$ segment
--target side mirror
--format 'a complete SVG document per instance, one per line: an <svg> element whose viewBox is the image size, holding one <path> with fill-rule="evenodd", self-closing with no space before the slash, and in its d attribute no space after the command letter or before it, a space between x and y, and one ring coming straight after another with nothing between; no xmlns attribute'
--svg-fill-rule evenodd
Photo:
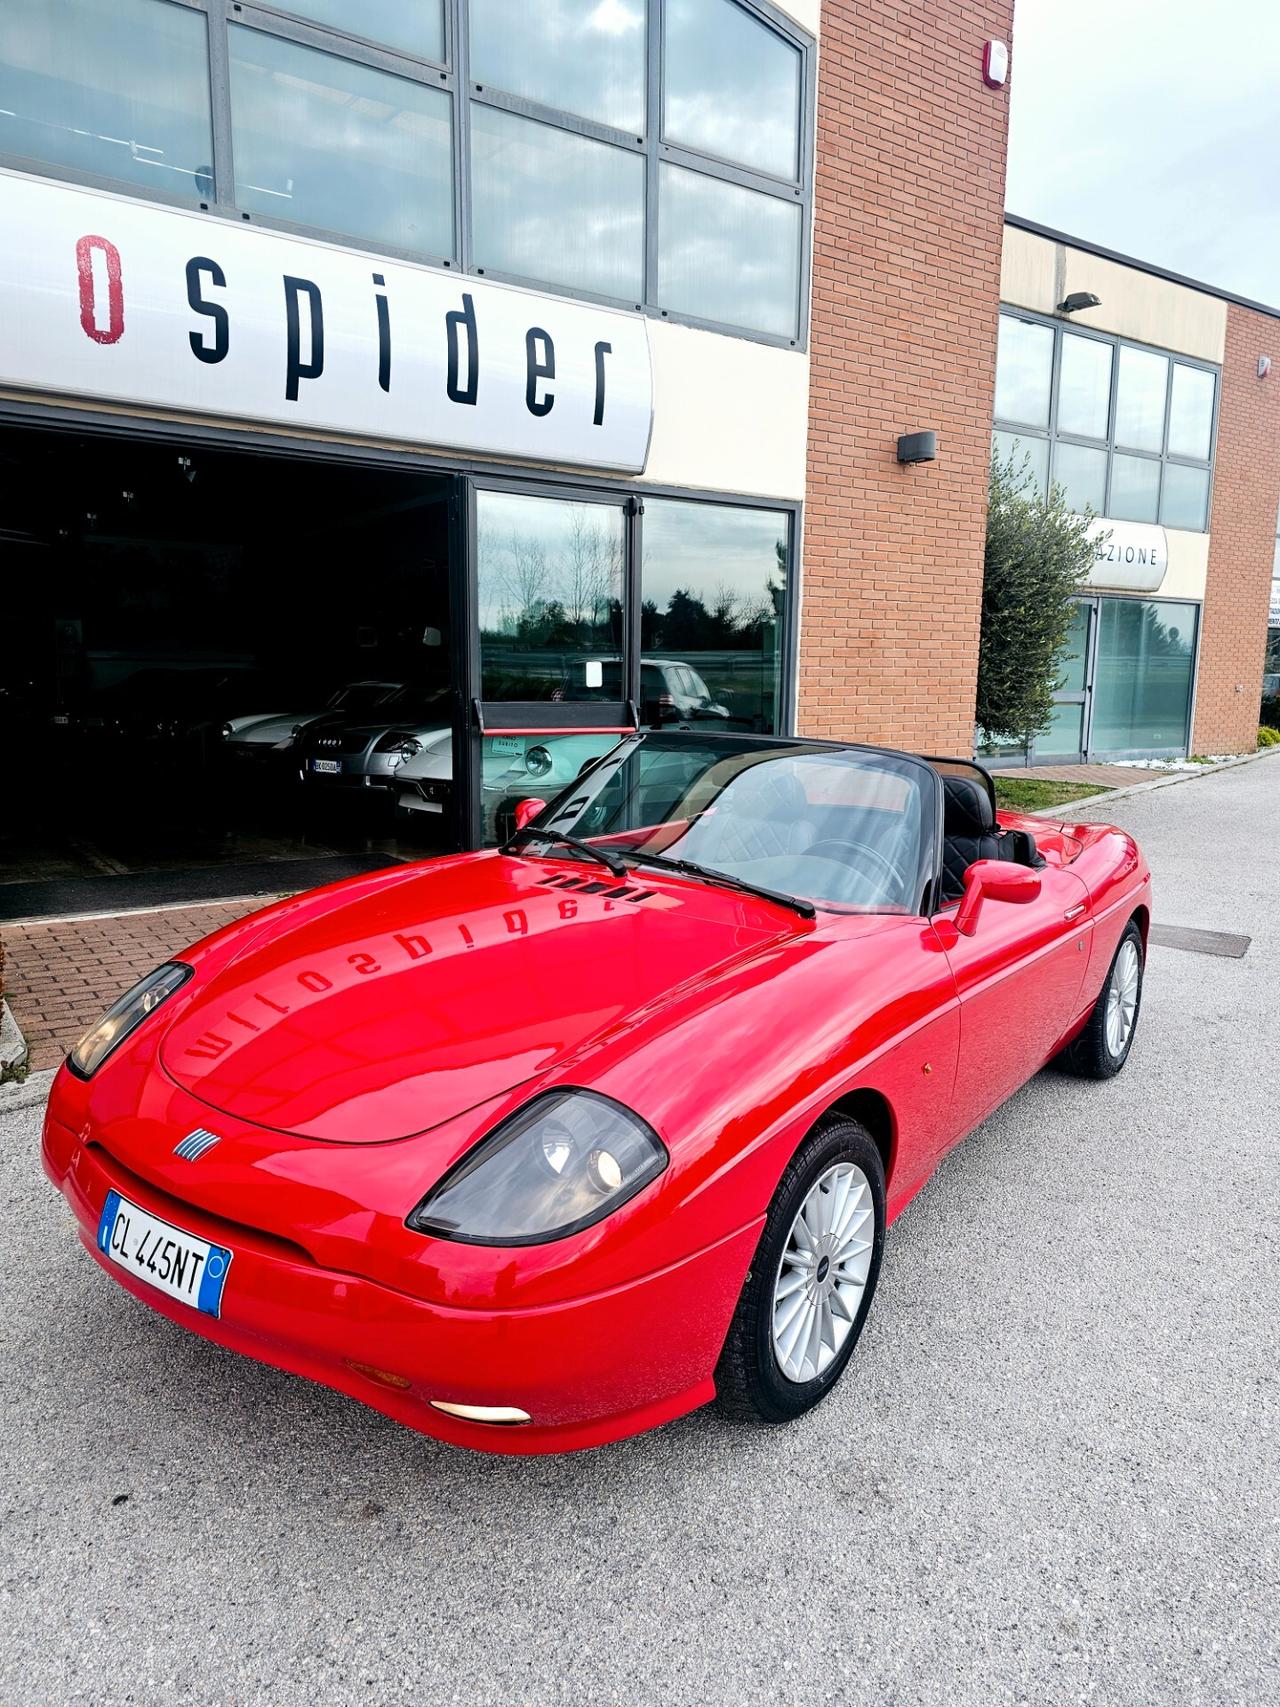
<svg viewBox="0 0 1280 1707"><path fill-rule="evenodd" d="M522 800L517 803L514 810L514 827L517 832L523 829L544 809L546 802L542 798L531 797Z"/></svg>
<svg viewBox="0 0 1280 1707"><path fill-rule="evenodd" d="M955 918L956 930L965 935L973 935L984 900L1000 901L1014 904L1026 904L1038 898L1041 890L1041 880L1038 872L1025 865L993 859L975 861L966 871L964 892Z"/></svg>

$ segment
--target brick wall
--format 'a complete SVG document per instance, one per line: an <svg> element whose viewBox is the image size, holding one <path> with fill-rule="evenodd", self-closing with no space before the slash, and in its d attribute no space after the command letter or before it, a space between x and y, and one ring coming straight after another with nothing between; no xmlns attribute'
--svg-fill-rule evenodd
<svg viewBox="0 0 1280 1707"><path fill-rule="evenodd" d="M1277 514L1280 497L1280 320L1229 303L1213 490L1207 584L1203 616L1192 750L1203 754L1253 750L1256 740ZM1257 357L1271 353L1275 364L1267 379L1257 377Z"/></svg>
<svg viewBox="0 0 1280 1707"><path fill-rule="evenodd" d="M987 89L980 74L983 41L1011 36L1011 0L824 0L819 64L809 453L804 542L799 704L799 730L948 752L971 752L1000 272L1008 92ZM904 468L895 461L897 435L929 427L938 432L938 461Z"/></svg>

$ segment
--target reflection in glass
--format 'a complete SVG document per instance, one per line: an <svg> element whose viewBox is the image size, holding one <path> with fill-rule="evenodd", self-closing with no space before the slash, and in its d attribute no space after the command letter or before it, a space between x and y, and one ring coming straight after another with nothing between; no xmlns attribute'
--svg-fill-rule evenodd
<svg viewBox="0 0 1280 1707"><path fill-rule="evenodd" d="M799 124L802 56L793 45L731 0L666 0L663 139L790 180L799 175Z"/></svg>
<svg viewBox="0 0 1280 1707"><path fill-rule="evenodd" d="M1113 345L1068 332L1063 334L1060 361L1057 425L1059 432L1105 440L1108 433Z"/></svg>
<svg viewBox="0 0 1280 1707"><path fill-rule="evenodd" d="M1191 686L1196 607L1167 601L1104 599L1101 603L1091 745L1093 752L1119 754L1130 752L1184 750L1186 743Z"/></svg>
<svg viewBox="0 0 1280 1707"><path fill-rule="evenodd" d="M1117 453L1113 458L1109 514L1112 519L1156 522L1157 514L1161 464L1157 461Z"/></svg>
<svg viewBox="0 0 1280 1707"><path fill-rule="evenodd" d="M1203 532L1206 528L1209 482L1208 468L1198 468L1167 462L1164 472L1159 519L1165 526Z"/></svg>
<svg viewBox="0 0 1280 1707"><path fill-rule="evenodd" d="M789 338L797 337L800 267L801 209L798 205L669 164L660 166L658 301L662 307L695 317Z"/></svg>
<svg viewBox="0 0 1280 1707"><path fill-rule="evenodd" d="M1077 700L1054 704L1050 722L1046 730L1035 737L1035 757L1037 762L1047 758L1060 757L1074 757L1082 753L1084 705Z"/></svg>
<svg viewBox="0 0 1280 1707"><path fill-rule="evenodd" d="M1056 691L1061 693L1081 692L1085 689L1088 643L1092 605L1079 600L1074 606L1071 623L1064 651L1058 660L1059 678Z"/></svg>
<svg viewBox="0 0 1280 1707"><path fill-rule="evenodd" d="M515 829L514 810L522 799L539 798L549 802L572 784L585 769L619 743L616 732L567 735L550 730L533 735L485 734L482 740L482 845L493 845L509 838Z"/></svg>
<svg viewBox="0 0 1280 1707"><path fill-rule="evenodd" d="M998 461L1004 462L1013 457L1016 473L1022 475L1022 490L1034 492L1043 498L1047 495L1049 447L1047 438L1024 437L1012 432L997 430L993 433L993 454Z"/></svg>
<svg viewBox="0 0 1280 1707"><path fill-rule="evenodd" d="M1051 327L1002 314L999 323L996 379L995 415L998 420L1017 422L1032 426L1048 427L1049 417L1054 334Z"/></svg>
<svg viewBox="0 0 1280 1707"><path fill-rule="evenodd" d="M641 720L645 723L776 733L781 725L781 649L788 581L787 517L781 512L646 498L643 518L641 587L642 609Z"/></svg>
<svg viewBox="0 0 1280 1707"><path fill-rule="evenodd" d="M1059 440L1054 453L1053 480L1063 487L1069 508L1079 514L1088 509L1098 516L1104 514L1107 461L1107 452Z"/></svg>
<svg viewBox="0 0 1280 1707"><path fill-rule="evenodd" d="M475 261L480 268L638 302L642 292L644 156L502 110L472 103L473 208Z"/></svg>
<svg viewBox="0 0 1280 1707"><path fill-rule="evenodd" d="M480 490L477 494L477 576L483 698L496 701L605 701L621 697L606 678L622 657L623 515L619 507Z"/></svg>
<svg viewBox="0 0 1280 1707"><path fill-rule="evenodd" d="M535 7L522 0L470 0L471 79L477 83L639 135L644 129L645 35L645 0L543 0Z"/></svg>
<svg viewBox="0 0 1280 1707"><path fill-rule="evenodd" d="M1158 452L1163 447L1165 407L1169 365L1167 358L1149 351L1123 346L1119 349L1115 433L1116 443L1127 447Z"/></svg>
<svg viewBox="0 0 1280 1707"><path fill-rule="evenodd" d="M351 5L351 0L276 0L282 9L326 27L363 37L414 56L442 63L444 59L444 33L443 0L360 0L359 7Z"/></svg>
<svg viewBox="0 0 1280 1707"><path fill-rule="evenodd" d="M1174 362L1170 407L1168 451L1173 455L1208 461L1211 447L1215 388L1215 379L1213 373Z"/></svg>
<svg viewBox="0 0 1280 1707"><path fill-rule="evenodd" d="M75 171L104 175L170 195L212 198L212 140L206 23L201 14L156 0L5 0L0 7L0 152L41 160Z"/></svg>
<svg viewBox="0 0 1280 1707"><path fill-rule="evenodd" d="M232 117L237 204L243 209L432 256L450 257L453 252L450 98L443 91L245 27L229 26Z"/></svg>

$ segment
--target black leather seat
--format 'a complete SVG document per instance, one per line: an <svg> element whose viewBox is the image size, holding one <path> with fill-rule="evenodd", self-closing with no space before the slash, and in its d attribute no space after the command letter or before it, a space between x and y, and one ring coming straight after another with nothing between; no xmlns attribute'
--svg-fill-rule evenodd
<svg viewBox="0 0 1280 1707"><path fill-rule="evenodd" d="M965 873L970 865L980 859L998 859L1039 868L1045 863L1028 831L999 829L988 791L976 777L944 775L943 876L943 902L955 900L963 894Z"/></svg>

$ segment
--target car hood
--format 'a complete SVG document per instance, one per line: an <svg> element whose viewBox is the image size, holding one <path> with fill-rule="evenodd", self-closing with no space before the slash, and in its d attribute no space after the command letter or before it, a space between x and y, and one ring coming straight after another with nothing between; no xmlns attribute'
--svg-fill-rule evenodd
<svg viewBox="0 0 1280 1707"><path fill-rule="evenodd" d="M308 724L323 716L321 712L310 711L297 713L257 714L250 716L242 716L229 720L230 735L228 739L234 741L273 742L287 738L291 735L295 727Z"/></svg>
<svg viewBox="0 0 1280 1707"><path fill-rule="evenodd" d="M495 855L464 856L358 883L350 900L342 890L299 900L297 912L273 923L226 965L197 980L161 1039L161 1060L169 1077L215 1110L280 1131L333 1142L376 1143L417 1134L536 1077L568 1068L576 1052L722 966L806 925L777 907L709 886L638 876L621 885L584 861L539 861Z"/></svg>

